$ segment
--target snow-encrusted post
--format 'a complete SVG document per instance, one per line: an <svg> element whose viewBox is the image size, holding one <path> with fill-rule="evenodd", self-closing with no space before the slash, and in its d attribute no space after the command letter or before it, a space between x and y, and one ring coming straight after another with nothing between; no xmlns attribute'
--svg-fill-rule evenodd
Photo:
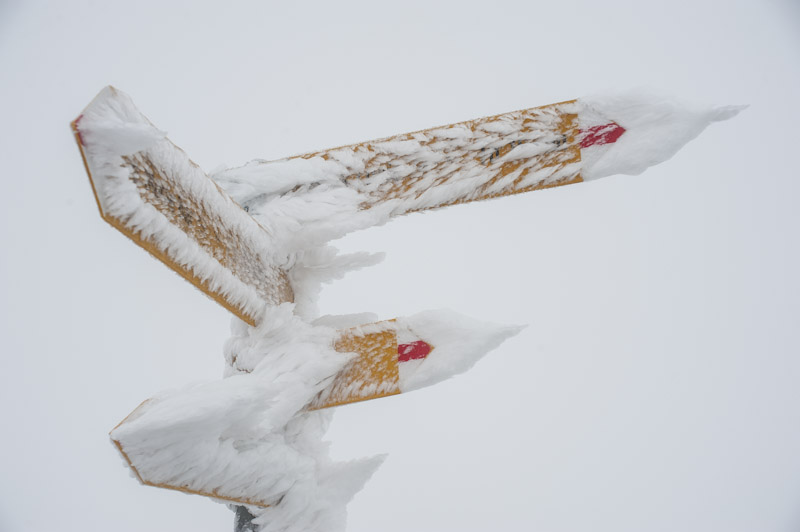
<svg viewBox="0 0 800 532"><path fill-rule="evenodd" d="M234 528L234 532L258 532L258 527L253 522L254 517L245 506L235 506Z"/></svg>

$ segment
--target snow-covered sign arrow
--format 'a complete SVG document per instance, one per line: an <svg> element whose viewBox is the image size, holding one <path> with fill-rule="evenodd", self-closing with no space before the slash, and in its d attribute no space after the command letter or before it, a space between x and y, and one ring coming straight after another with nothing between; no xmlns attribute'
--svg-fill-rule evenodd
<svg viewBox="0 0 800 532"><path fill-rule="evenodd" d="M232 364L239 373L230 379L161 394L144 402L111 431L112 440L138 479L144 484L262 508L276 504L292 480L294 458L282 440L263 428L272 424L285 403L292 404L293 398L277 399L288 389L271 379L262 378L243 361L234 360ZM355 402L394 395L432 385L467 370L482 356L519 331L520 327L502 327L479 322L447 311L429 311L407 317L350 328L338 332L328 346L338 352L344 366L319 383L319 393L313 387L303 388L297 400L306 403L302 410L308 412ZM240 453L232 453L233 443L220 445L220 432L229 439L238 430ZM210 478L202 471L217 471ZM250 426L241 426L240 416Z"/></svg>
<svg viewBox="0 0 800 532"><path fill-rule="evenodd" d="M234 335L226 345L226 379L162 394L147 400L112 431L111 438L140 482L243 504L257 517L291 524L299 531L306 522L340 523L342 507L381 462L377 457L344 465L331 462L321 441L327 408L401 393L436 383L464 370L519 329L494 326L440 311L380 322L362 315L317 318L315 304L321 284L371 261L367 256L339 256L326 243L351 231L376 225L402 214L581 182L619 173L635 174L668 159L712 122L735 116L740 108L691 109L666 99L633 94L575 100L449 125L275 161L258 161L208 176L136 109L127 96L108 86L72 124L103 218L244 321L234 321Z"/></svg>
<svg viewBox="0 0 800 532"><path fill-rule="evenodd" d="M110 86L99 93L72 125L103 219L243 320L254 325L263 304L277 304L293 301L294 295L286 272L278 265L272 252L274 247L271 235L224 192L193 162L148 121L134 106L127 96Z"/></svg>
<svg viewBox="0 0 800 532"><path fill-rule="evenodd" d="M329 236L381 222L399 214L552 187L582 181L581 152L592 145L614 142L624 130L619 126L601 135L595 126L584 135L579 128L579 105L573 101L484 118L271 162L260 162L218 173L214 178L230 190L255 217L251 216L143 116L124 93L107 86L72 124L102 218L244 321L255 325L262 307L295 300L283 250L295 248L292 242L327 223ZM282 206L296 199L313 207L320 189L342 188L341 203L312 211L314 217L293 231L284 231L274 213L267 211L278 198Z"/></svg>
<svg viewBox="0 0 800 532"><path fill-rule="evenodd" d="M629 98L616 101L575 100L468 121L275 161L258 161L208 176L137 110L128 96L110 86L102 90L72 125L102 216L105 220L247 323L255 325L264 306L295 301L289 271L293 252L312 247L353 230L379 224L400 214L571 184L616 173L636 173L671 156L712 121L729 118L740 108L718 108L702 115L664 106L648 107Z"/></svg>
<svg viewBox="0 0 800 532"><path fill-rule="evenodd" d="M356 354L345 367L336 374L331 383L310 402L307 409L314 410L400 394L435 384L464 371L507 338L517 333L521 327L496 327L475 321L466 322L464 317L449 320L442 311L428 311L413 316L364 325L340 331L333 347L339 352Z"/></svg>

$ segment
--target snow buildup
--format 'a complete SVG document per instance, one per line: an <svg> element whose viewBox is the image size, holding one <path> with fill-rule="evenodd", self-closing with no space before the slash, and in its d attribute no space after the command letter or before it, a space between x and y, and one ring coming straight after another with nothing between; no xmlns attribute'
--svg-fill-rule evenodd
<svg viewBox="0 0 800 532"><path fill-rule="evenodd" d="M625 133L613 143L581 148L582 169L581 174L584 180L592 180L616 174L638 175L648 168L669 159L713 122L726 120L735 116L748 106L699 107L672 98L643 91L636 91L594 96L580 99L579 123L582 131L614 121L625 129Z"/></svg>
<svg viewBox="0 0 800 532"><path fill-rule="evenodd" d="M215 172L211 177L275 235L285 235L280 246L292 252L322 243L355 230L381 224L400 214L521 191L528 187L543 187L582 180L592 180L615 174L636 174L669 158L712 123L735 116L743 107L700 108L669 98L640 91L592 97L404 135L273 161L256 160L243 166ZM611 124L624 127L624 133L613 141L589 145L583 142L588 131ZM564 139L565 116L578 116L576 134Z"/></svg>
<svg viewBox="0 0 800 532"><path fill-rule="evenodd" d="M362 322L375 320L373 315L327 316L309 324L294 313L292 303L268 309L264 320L255 328L235 319L226 348L226 378L221 381L193 385L161 394L146 401L110 433L134 472L144 483L246 504L263 531L343 530L346 504L378 467L385 457L379 456L342 463L333 462L322 439L332 417L333 410L306 411L305 407L325 388L353 356L332 350L338 328L358 325L368 332L373 325ZM483 355L517 332L520 328L489 325L448 311L430 311L397 320L398 341L424 338L436 347L426 359L401 364L400 385L403 392L438 382L468 369Z"/></svg>
<svg viewBox="0 0 800 532"><path fill-rule="evenodd" d="M463 174L441 186L437 180L452 170L442 155L466 142L477 143L489 152L509 145L509 139L519 128L513 116L472 129L460 126L415 133L402 141L375 142L372 150L382 157L403 159L379 174L360 176L351 187L344 180L364 169L367 155L347 147L316 155L269 162L258 161L213 175L224 189L260 222L259 234L250 235L272 261L288 269L296 303L269 307L251 300L210 256L206 256L139 197L120 164L121 156L144 150L182 176L201 172L134 108L128 97L110 89L100 95L79 121L78 128L91 150L91 172L106 177L101 186L113 189L100 207L128 220L146 235L160 234L175 257L201 263L200 273L251 306L261 305L256 328L234 319L231 339L226 343L226 379L160 394L144 403L110 434L142 482L209 495L223 502L244 501L262 532L343 531L346 504L382 462L382 456L341 463L332 462L323 438L334 409L307 411L306 406L326 387L353 356L333 351L337 330L355 327L369 328L376 317L370 314L316 317L319 287L355 268L378 262L380 255L361 254L341 255L326 242L355 230L381 224L399 214L446 203L454 198L469 198L478 186L489 185L488 192L503 190L513 173L492 184L484 178L487 161L467 161ZM559 113L577 113L582 130L614 121L627 130L615 143L583 148L582 161L532 169L524 179L547 185L579 176L592 180L613 173L637 173L670 157L711 122L735 115L738 107L696 112L670 101L634 95L586 99L561 105ZM423 340L434 346L425 358L406 361L399 365L400 390L407 391L430 385L462 371L520 329L482 324L447 311L431 311L396 320L398 343ZM544 109L536 115L543 127L516 139L502 161L516 161L559 150L565 145L557 133L560 115ZM407 194L364 206L368 193L412 171L412 167L438 169L422 176ZM245 220L234 221L236 230L250 232Z"/></svg>
<svg viewBox="0 0 800 532"><path fill-rule="evenodd" d="M468 370L483 356L500 345L504 341L520 332L525 326L500 326L465 317L450 310L443 309L434 311L425 311L409 317L397 319L398 344L406 344L420 339L434 347L431 353L423 359L407 361L399 364L399 386L403 393L435 384Z"/></svg>
<svg viewBox="0 0 800 532"><path fill-rule="evenodd" d="M381 456L338 464L328 458L327 444L321 440L332 417L332 410L308 412L302 409L349 360L350 356L332 350L335 329L320 325L310 325L294 315L291 303L268 309L264 320L255 329L236 319L233 328L233 336L226 344L227 378L216 382L192 385L179 390L163 393L145 402L110 434L140 479L149 484L217 497L223 501L234 499L249 502L252 514L264 516L265 530L342 530L344 519L344 506L382 462Z"/></svg>
<svg viewBox="0 0 800 532"><path fill-rule="evenodd" d="M77 127L84 148L87 152L86 162L89 166L100 207L104 213L109 212L120 216L129 215L135 210L136 203L140 202L135 186L127 180L128 172L121 164L121 157L145 150L166 139L166 134L153 126L141 115L127 95L107 86L96 96L77 121ZM110 186L116 189L107 191Z"/></svg>
<svg viewBox="0 0 800 532"><path fill-rule="evenodd" d="M544 186L577 177L581 168L574 151L570 151L560 130L567 116L578 112L577 104L568 102L489 118L472 122L452 125L275 161L257 160L240 167L215 172L211 177L262 224L272 229L276 235L287 235L287 241L281 244L291 250L333 239L355 230L381 224L398 215L459 202L481 199L495 193L537 185ZM512 171L501 171L506 162L518 163ZM552 156L546 163L532 156L545 153ZM502 157L491 156L501 150L505 153Z"/></svg>
<svg viewBox="0 0 800 532"><path fill-rule="evenodd" d="M264 305L264 295L238 278L215 257L142 196L142 192L133 181L129 156L144 156L189 197L197 200L200 209L213 213L225 212L225 218L216 230L237 235L243 248L253 251L258 264L268 266L261 269L262 284L280 285L277 266L287 260L278 248L276 240L268 229L261 227L229 197L221 192L213 181L179 149L175 146L138 111L128 96L108 86L90 104L76 122L99 205L104 217L124 226L144 242L153 241L177 264L190 267L194 274L214 291L226 295L226 299L256 317Z"/></svg>
<svg viewBox="0 0 800 532"><path fill-rule="evenodd" d="M348 273L357 269L374 265L383 260L385 253L373 253L361 252L346 254L340 254L337 248L327 245L295 252L292 257L293 264L289 272L290 279L295 290L295 314L309 321L315 320L319 314L317 305L322 285L341 278Z"/></svg>

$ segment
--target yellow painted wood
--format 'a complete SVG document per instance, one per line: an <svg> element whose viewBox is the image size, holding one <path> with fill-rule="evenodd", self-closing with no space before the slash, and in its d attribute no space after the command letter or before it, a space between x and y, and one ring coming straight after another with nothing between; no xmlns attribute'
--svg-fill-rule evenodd
<svg viewBox="0 0 800 532"><path fill-rule="evenodd" d="M143 201L151 205L244 283L254 288L265 301L276 304L294 301L294 294L286 272L274 265L265 263L261 258L258 250L249 249L238 235L224 223L225 213L208 211L204 203L196 198L164 169L160 168L144 151L128 156L122 157L123 165L129 169L131 181L135 184ZM235 315L251 325L255 325L255 318L228 298L223 291L195 274L191 264L180 264L168 254L166 248L155 239L145 237L129 228L124 221L105 212L101 205L76 120L71 125L84 162L102 218L108 223ZM214 183L215 188L221 196L227 195ZM276 284L268 279L279 279ZM235 208L241 208L231 201Z"/></svg>
<svg viewBox="0 0 800 532"><path fill-rule="evenodd" d="M308 408L312 410L320 409L399 394L398 345L395 322L390 320L342 331L334 346L337 351L354 353L358 354L335 378L332 384L320 393L311 403Z"/></svg>
<svg viewBox="0 0 800 532"><path fill-rule="evenodd" d="M397 214L437 208L582 182L579 171L564 171L580 162L578 118L573 100L394 136L302 155L294 158L321 157L326 160L333 159L346 166L351 154L357 154L359 163L341 177L346 185L359 191L364 198L362 209L393 200L400 200ZM485 176L474 189L461 190L454 196L424 207L403 209L402 205L421 196L431 190L463 181L465 175L477 173ZM525 158L504 159L514 147L531 142L542 142L545 137L552 146L542 153ZM495 136L487 149L486 144L493 124L512 125L513 132L506 135ZM475 134L470 138L453 140L447 131L466 128ZM411 168L410 172L401 179L391 178L393 167ZM418 149L392 151L392 144L418 143ZM423 151L434 154L442 160L431 164ZM516 172L512 180L503 183L504 178ZM552 175L565 174L555 180ZM541 179L531 177L543 174ZM363 158L367 162L361 167Z"/></svg>

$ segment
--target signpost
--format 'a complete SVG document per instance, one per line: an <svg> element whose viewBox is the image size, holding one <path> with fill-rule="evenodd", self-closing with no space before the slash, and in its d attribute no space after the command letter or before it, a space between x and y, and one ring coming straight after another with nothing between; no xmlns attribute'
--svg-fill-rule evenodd
<svg viewBox="0 0 800 532"><path fill-rule="evenodd" d="M245 184L239 204L145 118L126 95L107 86L71 125L103 219L258 332L276 307L303 297L295 260L302 247L292 245L294 230L267 211L275 205L305 206L308 223L319 223L328 239L365 225L354 218L377 212L368 223L383 223L391 216L570 184L619 172L636 173L667 158L711 122L735 115L739 108L720 108L710 113L662 118L663 106L645 114L646 102L630 106L645 118L636 118L615 101L607 107L625 119L610 118L601 110L574 100L415 132L270 162L260 161L214 175L221 184L234 187ZM145 401L111 432L111 439L141 483L200 495L248 506L237 509L236 530L256 530L251 512L278 505L293 484L291 466L285 477L267 478L271 471L282 471L279 457L274 469L260 475L246 463L235 464L233 475L225 472L226 461L249 452L257 464L269 463L271 449L280 449L290 458L297 449L285 446L285 435L235 436L246 429L236 417L255 407L271 408L285 390L276 388L287 375L277 374L278 385L259 379L259 366L239 367L234 356L229 368L241 385L254 395L241 398L240 389L216 384ZM437 313L427 314L344 328L326 345L308 343L338 359L331 374L311 374L310 390L289 414L312 417L318 410L395 395L432 384L464 370L518 329L500 329ZM190 412L208 390L236 405L226 411L212 400L180 429L174 429L174 413ZM656 146L649 136L644 143L614 144L631 136L631 124L650 135L661 126L664 144ZM211 429L204 418L212 410L219 435L202 433ZM318 235L304 244L311 250L326 240ZM317 330L306 322L287 332ZM304 458L293 465L298 472L310 462ZM331 206L331 198L347 198L348 203ZM616 155L597 165L612 147ZM174 467L180 460L204 463ZM332 351L352 354L346 362ZM275 396L261 397L265 384ZM205 443L218 454L204 455Z"/></svg>
<svg viewBox="0 0 800 532"><path fill-rule="evenodd" d="M263 307L294 301L294 292L289 274L275 248L280 241L241 207L141 114L126 95L107 86L71 125L103 219L246 323L257 326ZM570 101L293 157L290 161L314 161L323 168L326 182L355 191L361 197L358 208L364 210L391 203L395 215L580 182L581 147L589 145L586 139L613 143L624 131L621 127L592 132L581 141L576 102ZM337 351L356 355L305 408L312 411L399 394L415 387L407 377L439 347L428 338L419 337L401 318L341 330L333 346ZM268 507L274 502L216 488L192 488L190 483L165 481L149 476L116 435L130 420L142 416L153 404L147 399L112 431L112 440L141 483L258 507ZM283 192L285 196L300 195L317 186L313 182ZM439 375L424 384L446 377ZM222 178L236 174L236 168Z"/></svg>

